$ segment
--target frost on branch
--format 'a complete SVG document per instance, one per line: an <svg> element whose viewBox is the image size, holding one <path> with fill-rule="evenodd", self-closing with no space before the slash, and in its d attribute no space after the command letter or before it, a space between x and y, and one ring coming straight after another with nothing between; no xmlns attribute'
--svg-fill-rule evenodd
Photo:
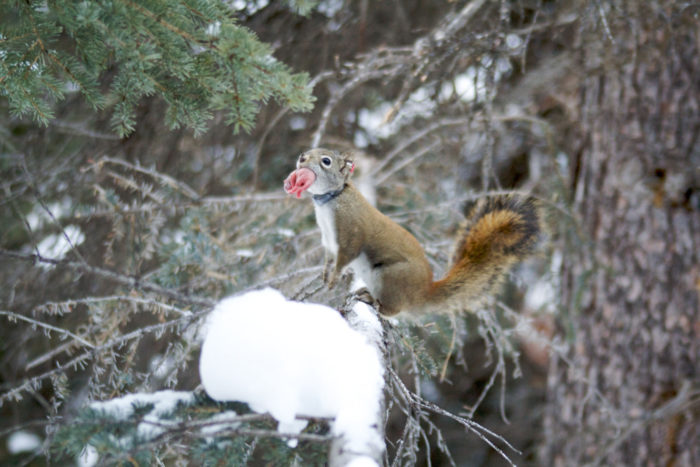
<svg viewBox="0 0 700 467"><path fill-rule="evenodd" d="M338 312L326 306L288 301L278 292L270 288L223 300L217 305L206 326L200 361L201 380L207 393L216 400L246 402L254 411L271 414L278 422L279 433L298 434L308 423L299 416L332 418L332 434L344 440L344 449L354 452L369 453L379 460L385 448L382 433L377 430L384 380L380 356L363 335L351 328Z"/></svg>

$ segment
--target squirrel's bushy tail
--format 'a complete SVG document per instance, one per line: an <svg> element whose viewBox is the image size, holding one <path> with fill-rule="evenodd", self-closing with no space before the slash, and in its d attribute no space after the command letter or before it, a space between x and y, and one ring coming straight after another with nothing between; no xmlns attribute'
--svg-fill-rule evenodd
<svg viewBox="0 0 700 467"><path fill-rule="evenodd" d="M493 290L508 270L515 264L531 253L541 232L541 222L538 208L532 198L507 195L486 198L480 201L472 210L461 230L454 254L452 267L444 278L432 284L429 295L428 304L462 308L471 304Z"/></svg>

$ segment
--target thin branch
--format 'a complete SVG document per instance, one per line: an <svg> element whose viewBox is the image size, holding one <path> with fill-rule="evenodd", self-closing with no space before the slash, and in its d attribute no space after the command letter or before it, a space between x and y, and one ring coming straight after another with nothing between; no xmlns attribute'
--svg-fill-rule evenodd
<svg viewBox="0 0 700 467"><path fill-rule="evenodd" d="M419 151L407 156L399 163L398 163L392 168L381 174L376 177L376 185L382 185L383 183L397 172L409 165L416 160L435 150L443 144L438 140L436 140L426 146L422 147Z"/></svg>
<svg viewBox="0 0 700 467"><path fill-rule="evenodd" d="M259 178L260 161L263 149L268 136L281 119L284 116L288 113L290 109L289 107L285 107L277 113L266 127L259 139L256 146L256 152L254 158L254 162L253 187L257 187ZM313 90L318 83L335 75L334 71L326 71L320 73L310 80L308 84L309 88Z"/></svg>
<svg viewBox="0 0 700 467"><path fill-rule="evenodd" d="M118 165L151 177L162 182L163 184L171 187L182 193L187 197L193 200L199 200L200 198L199 194L185 183L175 179L163 173L137 165L135 165L120 159L116 159L105 156L95 163L95 165L101 166L106 163Z"/></svg>
<svg viewBox="0 0 700 467"><path fill-rule="evenodd" d="M684 380L682 385L676 396L657 409L649 413L645 413L642 417L632 420L623 432L602 449L602 451L590 465L596 466L601 465L606 457L635 432L659 420L665 420L677 414L690 412L690 408L700 404L700 388L696 387L688 380Z"/></svg>
<svg viewBox="0 0 700 467"><path fill-rule="evenodd" d="M179 326L185 324L189 325L195 322L204 315L210 312L210 308L206 308L198 311L189 316L185 316L169 321L148 326L142 327L136 330L111 339L103 344L96 346L53 369L36 376L26 379L20 384L0 395L0 406L2 406L3 402L11 398L19 399L22 392L33 389L44 380L68 371L69 368L76 368L100 353L115 347L119 347L134 339L139 338L146 334L162 332L172 327Z"/></svg>
<svg viewBox="0 0 700 467"><path fill-rule="evenodd" d="M431 49L436 49L454 37L474 16L486 2L486 0L475 0L466 4L459 13L447 21L443 21L427 35L416 40L413 46L413 57L415 62L419 64L405 81L398 97L385 119L386 122L392 121L399 113L401 108L408 98L415 82L421 82L431 71L443 61L434 57Z"/></svg>
<svg viewBox="0 0 700 467"><path fill-rule="evenodd" d="M166 204L163 198L156 195L150 186L149 187L139 186L134 179L128 178L112 170L105 170L105 173L114 179L116 183L126 189L141 193L141 195L149 199L157 205L162 205Z"/></svg>
<svg viewBox="0 0 700 467"><path fill-rule="evenodd" d="M65 351L67 351L72 347L79 346L75 341L69 341L47 352L40 356L35 358L26 364L24 368L25 371L28 371L40 365L53 358L57 355Z"/></svg>
<svg viewBox="0 0 700 467"><path fill-rule="evenodd" d="M167 311L173 312L182 316L189 316L193 313L191 311L182 309L156 300L151 298L144 298L122 295L109 295L111 296L94 297L90 297L79 299L71 299L60 302L50 302L37 306L36 309L50 309L55 307L72 306L83 304L88 305L96 303L100 303L114 301L122 301L140 304L141 305L150 305L159 307Z"/></svg>
<svg viewBox="0 0 700 467"><path fill-rule="evenodd" d="M456 340L457 334L457 330L456 315L453 313L449 315L452 329L450 344L449 348L443 363L443 366L440 373L439 381L441 382L445 381L448 365L454 351Z"/></svg>
<svg viewBox="0 0 700 467"><path fill-rule="evenodd" d="M523 454L501 436L491 431L474 421L454 414L430 402L423 399L408 389L393 368L389 367L388 370L393 383L399 390L399 395L408 403L413 407L424 409L451 419L457 422L476 435L485 442L508 462L510 465L515 466L508 456L489 439L487 435L492 437L503 443L510 449L519 454Z"/></svg>
<svg viewBox="0 0 700 467"><path fill-rule="evenodd" d="M99 132L90 129L85 126L66 121L63 121L59 119L54 119L50 121L50 126L56 128L60 131L66 133L95 139L108 140L121 140L118 136L111 134Z"/></svg>
<svg viewBox="0 0 700 467"><path fill-rule="evenodd" d="M76 213L73 218L82 219L94 217L103 217L112 216L116 214L127 214L150 213L159 210L163 210L169 212L177 212L199 207L213 208L215 209L224 206L230 206L234 209L238 204L249 203L262 203L279 202L290 198L287 194L281 192L255 193L245 195L223 196L209 196L201 198L195 201L179 203L170 202L166 203L152 203L146 202L138 206L120 207L113 209L97 209L93 211L84 213Z"/></svg>
<svg viewBox="0 0 700 467"><path fill-rule="evenodd" d="M483 332L479 330L488 348L495 347L497 354L497 362L488 382L482 391L476 402L469 409L468 417L471 418L488 393L495 383L496 378L500 375L502 379L500 403L500 407L501 417L505 423L509 423L505 413L505 403L506 369L504 349L513 351L512 346L507 339L509 333L503 330L492 314L488 310L482 309L478 314L480 320L482 325L486 326ZM513 359L516 365L519 365L516 355Z"/></svg>
<svg viewBox="0 0 700 467"><path fill-rule="evenodd" d="M381 162L374 168L374 172L379 176L393 160L397 156L408 147L419 140L431 133L446 126L456 126L469 124L472 120L471 118L456 118L448 117L439 120L427 126L420 131L413 133L410 137L402 139L400 144L397 146L383 158Z"/></svg>
<svg viewBox="0 0 700 467"><path fill-rule="evenodd" d="M120 0L125 4L169 30L180 36L187 41L201 45L211 45L207 42L199 40L187 32L166 21L159 15L154 14L149 10L142 6L129 0Z"/></svg>
<svg viewBox="0 0 700 467"><path fill-rule="evenodd" d="M10 321L19 320L24 321L36 326L43 328L74 339L87 347L94 349L95 345L70 331L57 327L13 312L4 310L0 310L0 316L6 316Z"/></svg>
<svg viewBox="0 0 700 467"><path fill-rule="evenodd" d="M256 202L278 202L289 198L289 195L286 195L281 188L279 192L260 193L256 193L244 195L228 196L211 196L205 197L200 200L199 205L209 206L221 204L230 204Z"/></svg>
<svg viewBox="0 0 700 467"><path fill-rule="evenodd" d="M486 0L473 0L468 3L455 17L450 20L446 27L442 28L442 27L437 28L433 33L433 40L443 40L454 35L466 25L482 7L487 3Z"/></svg>
<svg viewBox="0 0 700 467"><path fill-rule="evenodd" d="M22 155L21 160L22 169L27 177L29 184L35 198L42 208L49 216L54 225L58 227L63 237L71 248L71 252L83 263L86 263L86 261L77 249L61 224L60 224L46 204L43 200L36 185L34 177L27 167L24 155ZM38 246L35 246L35 251L39 254ZM29 228L29 224L25 221L26 228Z"/></svg>
<svg viewBox="0 0 700 467"><path fill-rule="evenodd" d="M90 297L82 299L73 299L60 302L48 302L37 306L34 310L52 312L54 308L60 309L67 307L75 306L80 304L87 305L112 301L123 301L145 305L149 305L156 306L167 311L173 312L185 317L189 316L193 313L189 310L184 310L177 307L148 298L143 298L128 296L112 295L114 296L96 297ZM25 367L26 372L62 353L77 345L75 341L70 341L59 346L30 361ZM89 347L94 347L90 343Z"/></svg>
<svg viewBox="0 0 700 467"><path fill-rule="evenodd" d="M604 10L600 1L598 0L594 0L603 25L606 35L611 43L614 45L616 44L615 40L612 34L608 23L606 14Z"/></svg>
<svg viewBox="0 0 700 467"><path fill-rule="evenodd" d="M311 147L317 147L320 143L325 131L332 112L341 99L352 90L361 84L371 80L376 79L395 74L397 70L394 69L386 70L381 69L377 70L366 70L365 67L360 67L358 73L354 76L338 90L332 93L322 113L318 128L311 138Z"/></svg>
<svg viewBox="0 0 700 467"><path fill-rule="evenodd" d="M176 300L185 303L209 307L214 307L215 301L206 298L182 294L146 281L142 280L138 277L121 274L116 272L90 265L66 260L58 260L44 257L38 254L32 254L20 253L4 249L0 249L0 256L17 260L55 265L91 274L105 279L110 280L131 288L142 290L159 294Z"/></svg>

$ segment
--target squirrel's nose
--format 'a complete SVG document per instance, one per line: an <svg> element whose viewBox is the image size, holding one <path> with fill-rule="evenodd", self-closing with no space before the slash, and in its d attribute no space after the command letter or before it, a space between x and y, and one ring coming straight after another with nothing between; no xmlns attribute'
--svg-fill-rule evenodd
<svg viewBox="0 0 700 467"><path fill-rule="evenodd" d="M301 154L303 155L300 155L298 160L300 163L304 163L306 161L307 157L305 154Z"/></svg>

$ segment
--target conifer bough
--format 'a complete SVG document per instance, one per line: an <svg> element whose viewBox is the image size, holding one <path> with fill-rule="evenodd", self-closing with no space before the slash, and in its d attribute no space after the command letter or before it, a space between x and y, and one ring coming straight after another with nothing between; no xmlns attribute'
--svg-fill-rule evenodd
<svg viewBox="0 0 700 467"><path fill-rule="evenodd" d="M112 129L123 138L135 130L135 107L143 97L157 95L168 104L165 118L170 128L189 127L199 134L206 130L206 122L218 111L223 112L235 132L252 129L259 106L271 98L295 111L309 111L313 102L306 73L294 73L284 64L275 59L269 46L259 41L254 33L236 23L235 12L227 3L219 0L103 0L77 2L70 0L31 1L0 0L0 95L13 115L20 117L29 116L46 126L53 117L54 104L70 93L79 92L95 110L104 109L111 112ZM302 12L309 10L308 2L289 2Z"/></svg>

